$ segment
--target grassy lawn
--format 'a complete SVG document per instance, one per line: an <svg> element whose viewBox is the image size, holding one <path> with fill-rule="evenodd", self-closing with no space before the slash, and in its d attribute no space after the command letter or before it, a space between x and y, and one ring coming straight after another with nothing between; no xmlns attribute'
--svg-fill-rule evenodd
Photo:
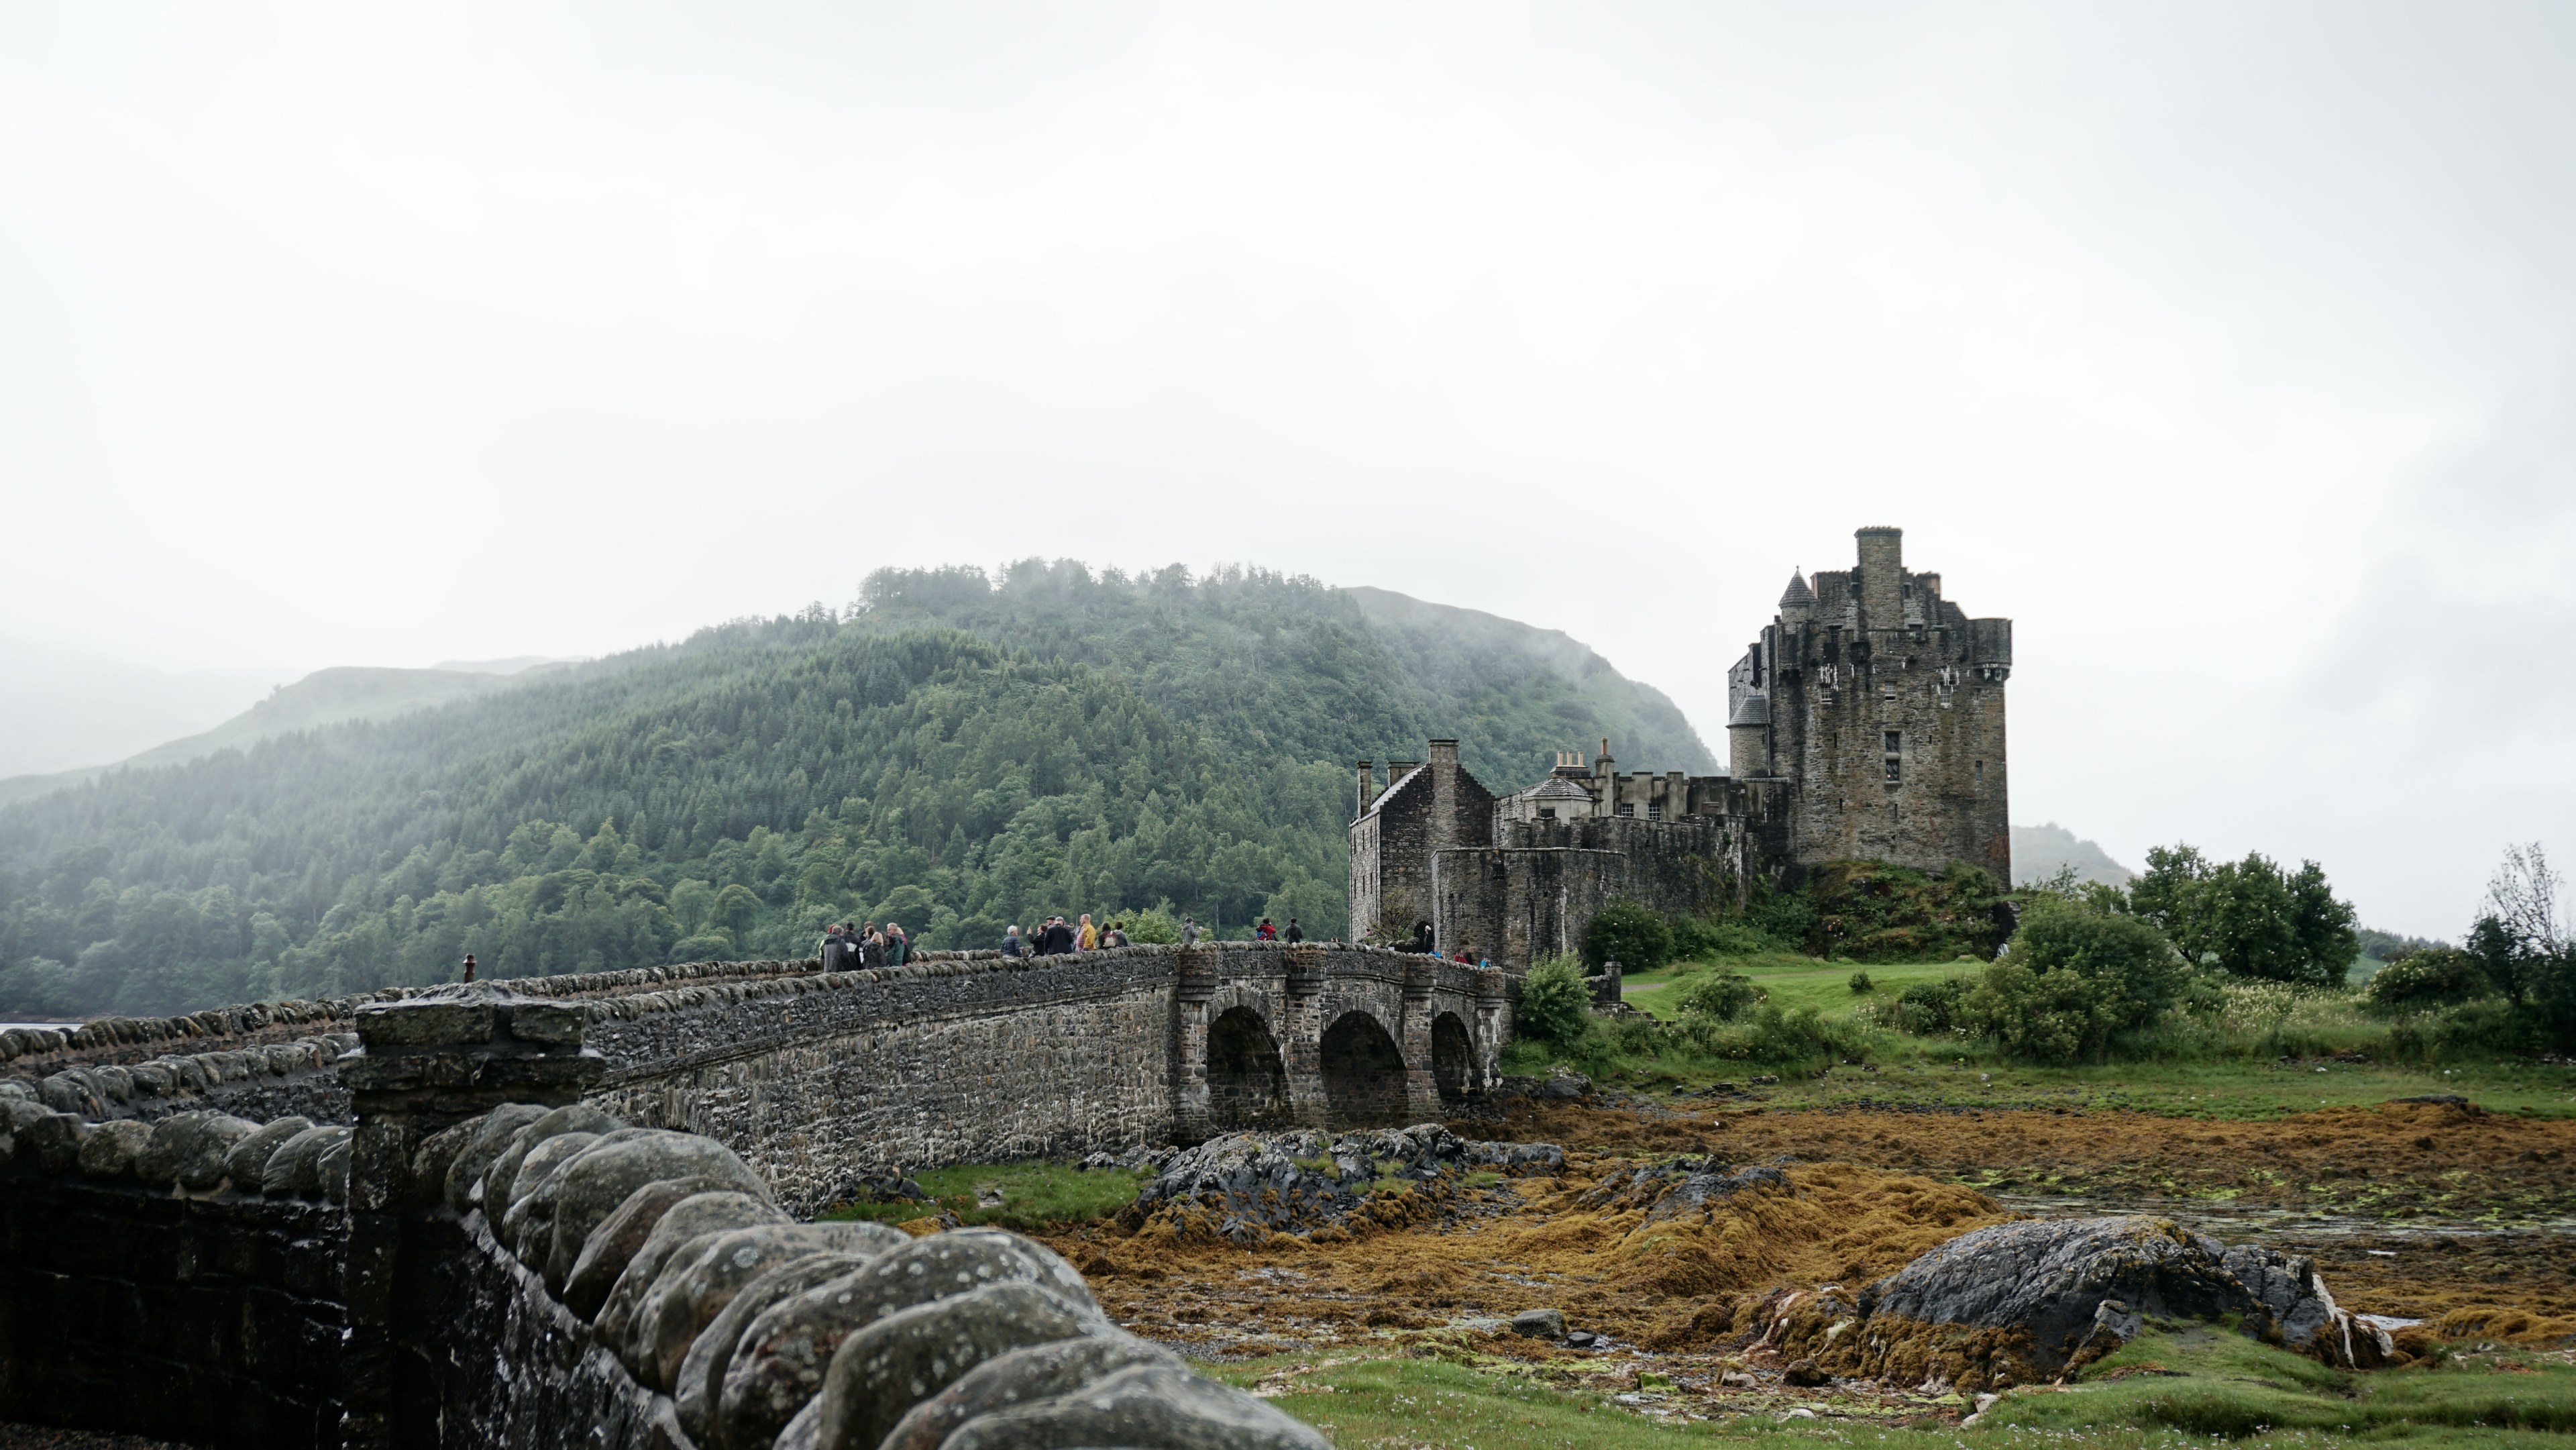
<svg viewBox="0 0 2576 1450"><path fill-rule="evenodd" d="M1859 1106L2131 1110L2186 1117L2261 1118L2433 1093L2459 1093L2491 1111L2546 1117L2576 1117L2576 1068L2512 1060L2462 1060L2443 1066L2378 1061L2217 1059L2152 1061L2056 1068L2014 1066L1979 1043L1915 1037L1890 1029L1876 1033L1862 1065L1836 1065L1817 1078L1791 1074L1761 1094L1781 1107ZM1827 1017L1848 1019L1865 1006L1886 1009L1909 984L1979 970L1973 962L1874 963L1863 966L1776 954L1674 966L1624 978L1623 995L1632 1006L1662 1021L1679 1017L1678 996L1700 973L1725 968L1743 972L1785 1009L1812 1007ZM1660 1059L1637 1062L1605 1080L1654 1090L1689 1089L1771 1070L1752 1064ZM1855 994L1848 985L1854 971L1867 971L1874 990Z"/></svg>
<svg viewBox="0 0 2576 1450"><path fill-rule="evenodd" d="M1153 1175L1149 1172L1114 1169L1082 1171L1061 1163L1027 1162L1001 1165L963 1165L923 1171L913 1176L930 1197L929 1201L845 1205L818 1216L825 1220L864 1220L896 1224L951 1211L962 1224L997 1226L1028 1231L1101 1220L1131 1202Z"/></svg>
<svg viewBox="0 0 2576 1450"><path fill-rule="evenodd" d="M2563 1353L2468 1355L2441 1367L2347 1375L2220 1330L2146 1335L2064 1388L2036 1387L2007 1394L1973 1427L1962 1430L1871 1399L1824 1390L1705 1398L1676 1393L1579 1387L1567 1373L1504 1362L1401 1357L1365 1350L1307 1353L1201 1368L1257 1393L1322 1430L1341 1448L1457 1446L1465 1450L1625 1450L1758 1442L1906 1447L2167 1446L2218 1438L2248 1446L2319 1446L2353 1441L2429 1446L2576 1445L2576 1372Z"/></svg>

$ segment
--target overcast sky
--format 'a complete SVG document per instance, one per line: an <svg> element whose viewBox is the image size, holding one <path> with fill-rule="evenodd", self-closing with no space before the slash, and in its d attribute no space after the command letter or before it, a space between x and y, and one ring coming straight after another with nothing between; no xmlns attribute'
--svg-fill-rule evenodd
<svg viewBox="0 0 2576 1450"><path fill-rule="evenodd" d="M2576 853L2576 409L2569 394L2576 325L2576 7L2463 4L1408 6L691 6L0 6L0 633L44 649L286 679L322 665L609 652L736 615L848 600L871 567L1063 555L1130 566L1237 561L1475 607L1569 632L1676 698L1722 755L1724 674L1797 567L1845 567L1857 525L1889 523L1970 614L2014 617L2013 818L2060 821L2131 863L2162 841L2319 859L2374 925L2456 935L2504 842L2542 837Z"/></svg>

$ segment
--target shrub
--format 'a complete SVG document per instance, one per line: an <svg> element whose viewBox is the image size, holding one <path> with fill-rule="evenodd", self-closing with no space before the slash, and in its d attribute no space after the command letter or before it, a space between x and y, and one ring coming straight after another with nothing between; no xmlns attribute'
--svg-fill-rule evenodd
<svg viewBox="0 0 2576 1450"><path fill-rule="evenodd" d="M1627 972L1650 972L1672 958L1672 930L1663 917L1626 898L1615 898L1595 914L1585 934L1583 955L1586 963L1596 968L1609 961L1618 961Z"/></svg>
<svg viewBox="0 0 2576 1450"><path fill-rule="evenodd" d="M1874 991L1874 985L1866 970L1853 972L1848 980L1849 990L1856 994L1867 994Z"/></svg>
<svg viewBox="0 0 2576 1450"><path fill-rule="evenodd" d="M1516 1018L1520 1032L1528 1036L1560 1045L1572 1044L1583 1035L1590 1019L1591 994L1578 962L1569 956L1543 957L1524 978Z"/></svg>
<svg viewBox="0 0 2576 1450"><path fill-rule="evenodd" d="M1760 928L1745 920L1685 920L1674 922L1671 929L1671 955L1675 960L1694 960L1744 956L1795 949L1795 943L1777 940Z"/></svg>
<svg viewBox="0 0 2576 1450"><path fill-rule="evenodd" d="M2448 946L2409 951L2392 959L2370 978L2364 994L2371 1008L2384 1014L2409 1013L2456 1005L2496 993L2479 961L2468 953Z"/></svg>
<svg viewBox="0 0 2576 1450"><path fill-rule="evenodd" d="M1113 913L1094 920L1115 920L1121 922L1131 943L1140 945L1159 944L1177 944L1181 937L1179 922L1168 910L1161 908L1146 908L1141 910Z"/></svg>
<svg viewBox="0 0 2576 1450"><path fill-rule="evenodd" d="M1740 973L1729 970L1709 972L1691 983L1679 996L1678 1005L1684 1016L1718 1022L1733 1021L1767 998L1765 990Z"/></svg>
<svg viewBox="0 0 2576 1450"><path fill-rule="evenodd" d="M2007 954L1990 965L1958 1004L1959 1022L1992 1037L2016 1058L2045 1064L2105 1059L2113 1034L2148 1027L2184 998L2192 973L2159 931L2140 918L2049 895L2033 898Z"/></svg>
<svg viewBox="0 0 2576 1450"><path fill-rule="evenodd" d="M1998 915L1998 886L1991 874L1961 862L1936 877L1917 870L1873 861L1834 861L1816 868L1808 888L1813 924L1806 941L1819 956L1862 961L1917 961L1969 954L1981 959L1991 956L2006 930Z"/></svg>
<svg viewBox="0 0 2576 1450"><path fill-rule="evenodd" d="M1727 1023L1702 1017L1689 1020L1683 1030L1705 1052L1723 1058L1781 1064L1810 1064L1819 1059L1859 1053L1865 1045L1860 1029L1825 1019L1813 1006L1784 1011L1779 1005L1765 1001L1745 1020Z"/></svg>
<svg viewBox="0 0 2576 1450"><path fill-rule="evenodd" d="M2353 907L2336 899L2318 864L2307 860L2296 873L2287 873L2257 852L2238 863L2212 863L2187 844L2148 852L2149 869L2129 886L2130 907L2162 931L2189 962L2216 966L2235 976L2319 986L2341 986L2359 949Z"/></svg>
<svg viewBox="0 0 2576 1450"><path fill-rule="evenodd" d="M1817 924L1817 910L1808 893L1783 891L1775 888L1766 880L1758 880L1740 917L1742 924L1787 949L1806 950L1814 937Z"/></svg>
<svg viewBox="0 0 2576 1450"><path fill-rule="evenodd" d="M1961 1003L1975 984L1975 978L1959 975L1908 985L1899 995L1894 1014L1895 1024L1909 1033L1926 1036L1946 1035L1962 1026Z"/></svg>

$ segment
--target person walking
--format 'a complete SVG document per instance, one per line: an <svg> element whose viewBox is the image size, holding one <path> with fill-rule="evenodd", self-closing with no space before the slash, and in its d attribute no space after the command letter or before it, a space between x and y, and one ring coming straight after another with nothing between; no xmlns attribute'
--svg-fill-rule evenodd
<svg viewBox="0 0 2576 1450"><path fill-rule="evenodd" d="M1014 924L1007 927L1006 934L1000 948L1002 955L1007 958L1023 958L1027 951L1027 944L1021 933L1020 927Z"/></svg>
<svg viewBox="0 0 2576 1450"><path fill-rule="evenodd" d="M1103 948L1124 948L1130 944L1122 922L1110 922L1102 937Z"/></svg>
<svg viewBox="0 0 2576 1450"><path fill-rule="evenodd" d="M1181 934L1183 946L1195 946L1200 939L1201 931L1192 915L1185 915Z"/></svg>
<svg viewBox="0 0 2576 1450"><path fill-rule="evenodd" d="M898 923L890 921L886 929L888 965L902 965L910 953L911 947L909 939Z"/></svg>
<svg viewBox="0 0 2576 1450"><path fill-rule="evenodd" d="M1096 950L1099 945L1099 938L1089 913L1081 913L1075 946L1077 951L1087 951Z"/></svg>
<svg viewBox="0 0 2576 1450"><path fill-rule="evenodd" d="M1284 933L1284 940L1291 945L1304 941L1304 935L1298 923L1297 919L1292 916L1289 920Z"/></svg>

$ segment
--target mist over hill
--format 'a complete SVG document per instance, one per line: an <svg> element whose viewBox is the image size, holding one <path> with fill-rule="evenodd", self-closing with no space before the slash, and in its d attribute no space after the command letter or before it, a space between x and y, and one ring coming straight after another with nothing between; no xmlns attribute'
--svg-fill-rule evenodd
<svg viewBox="0 0 2576 1450"><path fill-rule="evenodd" d="M163 1012L225 1001L445 980L468 949L496 976L621 967L700 957L804 954L828 920L893 917L929 946L984 945L1049 911L1116 912L1166 902L1234 932L1260 915L1296 916L1318 937L1343 931L1351 758L1418 754L1426 735L1459 733L1468 766L1500 789L1544 775L1550 751L1611 739L1623 765L1707 771L1713 759L1675 707L1563 635L1376 591L1338 590L1258 571L1126 576L1031 561L992 579L975 570L880 571L854 608L719 625L686 640L480 686L325 671L343 703L377 690L374 716L253 732L188 759L124 769L0 808L0 1013Z"/></svg>

